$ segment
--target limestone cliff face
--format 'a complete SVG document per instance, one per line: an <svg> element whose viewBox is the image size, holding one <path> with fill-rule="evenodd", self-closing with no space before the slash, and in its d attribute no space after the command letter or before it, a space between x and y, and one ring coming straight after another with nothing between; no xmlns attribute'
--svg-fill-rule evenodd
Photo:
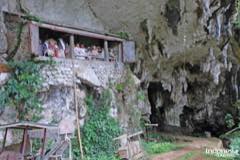
<svg viewBox="0 0 240 160"><path fill-rule="evenodd" d="M239 67L238 60L239 58L238 29L234 29L233 24L236 15L235 6L235 0L150 0L152 1L140 0L71 0L71 4L68 0L44 0L38 1L26 0L22 0L22 5L33 14L50 21L86 28L109 31L115 33L121 31L129 33L131 39L135 40L137 45L137 62L131 65L132 72L140 79L140 85L145 95L147 95L152 108L151 121L159 124L166 129L178 127L186 129L190 132L195 131L209 131L214 133L218 133L224 130L226 125L224 119L226 113L235 114L235 110L230 107L239 97ZM18 0L9 1L5 0L0 0L1 9L12 11L19 11L19 5ZM7 50L7 46L6 38L4 34L4 26L1 16L0 21L1 30L0 35L0 54ZM126 105L137 105L137 100L124 100L124 93L118 93L116 100L119 104ZM146 104L145 112L148 110L148 105ZM126 115L121 119L127 119Z"/></svg>
<svg viewBox="0 0 240 160"><path fill-rule="evenodd" d="M239 47L236 37L238 37L238 30L233 27L233 22L236 17L235 0L226 1L222 0L154 0L150 1L140 0L105 0L101 1L95 0L90 0L91 7L105 25L113 31L127 31L137 43L138 49L137 53L138 61L133 67L133 71L141 80L143 89L148 90L149 99L152 107L152 121L159 123L162 127L166 129L178 127L186 129L190 132L195 131L209 131L214 133L218 133L224 130L225 126L224 117L227 112L234 115L235 111L230 107L239 97L239 65L236 57L238 57Z"/></svg>
<svg viewBox="0 0 240 160"><path fill-rule="evenodd" d="M115 118L118 118L121 123L122 128L131 132L135 131L139 128L141 116L143 113L146 117L150 115L150 104L142 98L138 99L138 94L141 90L140 84L138 78L129 71L127 66L123 66L123 64L102 62L100 61L75 61L76 75L76 80L77 86L76 90L77 98L77 106L81 112L79 116L81 125L83 125L87 117L87 108L85 104L85 98L90 95L94 95L94 100L97 102L103 90L109 90L111 94L112 100L110 108L110 115ZM5 0L0 0L0 63L6 63L6 58L8 55L9 46L15 46L16 42L13 38L12 42L7 41L7 35L6 33L9 28L5 22L4 24L4 17L2 11L21 13L23 9L45 21L61 24L74 27L87 28L88 30L107 31L108 26L103 23L94 12L87 0L74 0L70 2L67 0L43 0L39 1L25 0L15 0L11 1ZM46 123L57 123L61 126L69 126L70 131L74 130L74 126L76 121L75 109L73 95L74 95L73 84L73 69L71 60L70 59L58 62L57 66L45 66L41 71L44 81L41 93L39 93L39 97L42 103L43 109L42 115L43 117L39 122ZM3 109L0 105L0 124L8 123L18 121L16 118L16 111L8 106ZM123 86L129 90L123 91L125 92L116 90L116 85L125 83L126 79L131 79L131 83ZM5 84L9 78L9 74L0 73L0 87ZM26 59L25 55L30 55L27 53L20 53L20 50L14 58L17 59ZM20 48L27 45L25 35L23 32L21 39ZM148 93L141 92L143 96ZM16 28L12 27L14 31L18 29ZM2 139L0 132L0 140Z"/></svg>

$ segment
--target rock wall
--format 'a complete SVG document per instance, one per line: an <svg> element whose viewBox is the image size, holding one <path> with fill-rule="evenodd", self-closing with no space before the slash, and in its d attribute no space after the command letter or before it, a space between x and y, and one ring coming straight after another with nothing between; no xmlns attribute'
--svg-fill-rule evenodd
<svg viewBox="0 0 240 160"><path fill-rule="evenodd" d="M150 105L142 99L141 101L138 97L138 93L140 89L140 82L134 75L130 73L126 66L118 62L108 62L93 60L82 60L60 59L56 58L50 59L46 57L35 58L36 63L37 61L49 62L43 66L40 71L43 81L41 89L39 93L39 99L41 102L43 110L41 114L42 119L38 122L50 124L59 124L61 134L75 132L76 116L74 102L74 80L76 83L76 94L77 106L80 112L79 116L80 120L80 126L84 125L87 115L87 108L85 101L86 96L93 95L96 103L104 90L109 90L111 94L112 100L109 115L120 120L123 129L127 131L135 131L140 127L141 113L148 117L150 113ZM2 109L0 113L0 123L2 124L19 121L16 118L16 112L13 108L5 106L4 108L0 107ZM116 84L125 83L126 79L132 79L130 84L126 84L128 90L120 93L116 88ZM10 74L0 73L0 82L1 86L5 84L9 78L11 78ZM132 115L137 112L139 114Z"/></svg>
<svg viewBox="0 0 240 160"><path fill-rule="evenodd" d="M137 40L138 62L132 67L134 72L141 81L143 88L148 91L149 98L152 108L152 114L151 118L152 122L159 123L162 129L171 130L179 129L180 131L199 132L209 131L215 134L221 133L227 128L224 119L226 112L235 115L235 110L230 107L239 97L239 64L238 60L239 46L238 40L239 32L233 25L234 20L236 19L235 0L226 1L214 0L196 0L192 1L180 0L156 0L148 1L140 0L104 1L91 0L90 2L93 9L99 17L109 17L101 20L110 27L108 28L114 32L123 31L128 32L132 39ZM114 8L114 14L109 10L106 8Z"/></svg>
<svg viewBox="0 0 240 160"><path fill-rule="evenodd" d="M236 18L235 6L236 0L224 1L226 0L195 0L191 1L181 0L153 0L149 1L143 0L82 0L80 1L74 0L70 3L66 0L54 1L56 0L44 0L38 1L22 0L22 6L34 14L49 21L55 21L64 24L102 30L106 29L111 32L116 33L120 31L127 32L133 40L137 41L137 62L131 65L131 69L140 81L135 87L143 90L144 96L148 96L149 102L144 103L145 107L143 107L144 113L148 113L150 102L152 114L151 120L168 130L171 126L185 130L202 132L209 131L218 134L222 132L226 129L226 125L224 121L224 116L228 113L235 114L235 110L229 107L239 98L239 30L232 26L233 22ZM132 97L126 96L134 92L135 89L131 89L132 92L122 93L112 89L120 106L132 104L138 106L136 95ZM10 1L4 0L0 0L1 7L10 11L20 11L20 6L17 0ZM2 16L0 16L0 24L1 28L0 37L2 41L0 47L0 54L5 53L8 45L6 41L5 32L5 25L2 21ZM58 82L53 78L50 84L46 84L47 89L51 83L65 84L63 82ZM99 78L97 84L102 83L103 80L97 75L94 79ZM84 81L78 78L79 84ZM130 118L125 116L121 120ZM47 75L47 76L54 77L54 75ZM95 67L91 67L92 72Z"/></svg>

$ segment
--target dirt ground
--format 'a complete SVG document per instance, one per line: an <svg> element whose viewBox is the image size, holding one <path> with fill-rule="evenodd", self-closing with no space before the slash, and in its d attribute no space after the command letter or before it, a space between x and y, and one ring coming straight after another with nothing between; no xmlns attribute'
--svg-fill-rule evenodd
<svg viewBox="0 0 240 160"><path fill-rule="evenodd" d="M191 154L191 156L189 156L188 160L205 160L207 159L203 156L205 152L206 148L209 149L219 149L223 148L221 140L220 140L216 138L199 138L183 136L180 136L176 138L180 140L179 141L178 143L183 144L185 147L179 150L173 151L172 151L158 155L153 156L151 160L179 160L183 157Z"/></svg>

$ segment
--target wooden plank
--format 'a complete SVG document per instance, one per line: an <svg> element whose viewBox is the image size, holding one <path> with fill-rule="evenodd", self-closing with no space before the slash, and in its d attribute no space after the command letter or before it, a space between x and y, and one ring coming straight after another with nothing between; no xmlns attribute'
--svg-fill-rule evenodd
<svg viewBox="0 0 240 160"><path fill-rule="evenodd" d="M132 63L136 61L135 48L135 42L131 41L124 41L123 44L123 54L124 62L128 63Z"/></svg>
<svg viewBox="0 0 240 160"><path fill-rule="evenodd" d="M39 27L36 25L29 23L29 30L30 34L31 44L29 45L31 45L30 49L31 47L31 52L35 54L36 55L41 55L39 48L40 41L39 36Z"/></svg>
<svg viewBox="0 0 240 160"><path fill-rule="evenodd" d="M43 128L52 129L57 129L59 128L55 125L50 125L38 123L24 122L16 122L18 123L13 123L2 125L0 125L0 129L10 128L13 129L22 129L26 128L35 129L45 129Z"/></svg>
<svg viewBox="0 0 240 160"><path fill-rule="evenodd" d="M121 42L125 41L123 39L111 36L109 36L101 34L91 32L78 29L74 29L65 27L58 26L44 23L32 22L31 23L39 26L40 27L47 28L49 29L58 31L67 33L79 35L93 38L101 39L111 41L116 41Z"/></svg>
<svg viewBox="0 0 240 160"><path fill-rule="evenodd" d="M128 138L130 138L141 135L142 133L143 135L143 131L138 131L140 132L137 132L128 136Z"/></svg>
<svg viewBox="0 0 240 160"><path fill-rule="evenodd" d="M146 122L145 126L148 127L158 127L158 124L147 124Z"/></svg>

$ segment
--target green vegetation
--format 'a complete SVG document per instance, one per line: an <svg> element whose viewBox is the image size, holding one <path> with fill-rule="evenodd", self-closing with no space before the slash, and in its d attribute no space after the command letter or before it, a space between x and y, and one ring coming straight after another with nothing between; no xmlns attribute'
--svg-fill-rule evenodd
<svg viewBox="0 0 240 160"><path fill-rule="evenodd" d="M38 93L42 82L42 79L40 75L39 70L41 65L34 63L36 62L30 61L13 61L9 63L9 67L11 68L12 72L11 78L10 79L0 90L0 106L4 107L6 106L10 106L15 108L18 112L17 118L21 120L28 120L35 121L39 120L40 116L39 116L42 109L41 110L41 105L37 96Z"/></svg>
<svg viewBox="0 0 240 160"><path fill-rule="evenodd" d="M116 150L116 146L114 143L113 138L114 138L120 135L121 131L118 122L109 115L109 112L111 100L111 95L109 91L104 91L102 94L98 103L94 101L92 96L88 96L86 99L86 103L88 107L88 118L82 130L82 137L84 153L85 157L88 157L85 159L94 160L112 160L116 159L114 155L114 154ZM73 140L73 147L74 159L80 159L80 152L78 148L78 145L77 140Z"/></svg>
<svg viewBox="0 0 240 160"><path fill-rule="evenodd" d="M240 130L239 132L240 128L240 102L239 100L237 101L233 104L234 109L238 110L237 111L237 116L234 120L234 118L231 114L227 114L225 117L225 121L227 125L228 128L233 128L235 125L235 129L234 129L230 131L224 135L220 136L223 138L231 139L229 140L231 141L230 148L233 150L237 150L239 151L238 154L240 155ZM234 160L240 160L239 156L234 158L236 159ZM239 4L239 1L238 2Z"/></svg>
<svg viewBox="0 0 240 160"><path fill-rule="evenodd" d="M17 33L16 37L17 41L15 46L14 46L13 50L8 53L7 61L8 60L10 60L14 57L18 50L20 46L22 39L21 40L22 36L23 30L27 23L25 22L19 22L17 29Z"/></svg>
<svg viewBox="0 0 240 160"><path fill-rule="evenodd" d="M232 115L228 113L228 115L227 113L225 117L225 121L226 123L228 128L232 128L235 124L234 120Z"/></svg>
<svg viewBox="0 0 240 160"><path fill-rule="evenodd" d="M145 96L143 91L141 90L142 91L138 91L137 96L138 100L144 101L145 100Z"/></svg>
<svg viewBox="0 0 240 160"><path fill-rule="evenodd" d="M24 28L27 24L26 20L28 21L32 21L41 22L40 18L31 14L30 11L23 7L22 0L17 0L19 1L15 1L18 3L20 11L22 12L20 13L23 13L22 19L19 23L17 27L16 39L17 39L15 46L14 45L13 50L9 51L8 55L6 59L9 61L13 59L13 58L16 54L21 44L22 38L22 34L24 30Z"/></svg>
<svg viewBox="0 0 240 160"><path fill-rule="evenodd" d="M117 85L116 83L115 89L119 92L123 92L124 90L124 83L118 83Z"/></svg>
<svg viewBox="0 0 240 160"><path fill-rule="evenodd" d="M118 32L117 34L120 38L128 40L129 38L129 33L125 32Z"/></svg>
<svg viewBox="0 0 240 160"><path fill-rule="evenodd" d="M183 146L179 146L173 143L169 142L158 142L160 143L154 142L143 142L143 146L145 151L149 154L151 155L156 154L165 153L171 151L180 149Z"/></svg>
<svg viewBox="0 0 240 160"><path fill-rule="evenodd" d="M128 92L128 93L130 92L132 87L134 84L134 80L131 74L130 68L129 70L128 68L125 81L120 83L115 84L115 89L119 92Z"/></svg>
<svg viewBox="0 0 240 160"><path fill-rule="evenodd" d="M240 15L239 17L240 9L240 0L236 0L236 8L237 14L237 18L234 23L235 25L235 27L240 28Z"/></svg>
<svg viewBox="0 0 240 160"><path fill-rule="evenodd" d="M186 154L179 159L180 160L189 160L195 156L197 154L194 152L190 152Z"/></svg>
<svg viewBox="0 0 240 160"><path fill-rule="evenodd" d="M236 159L234 160L240 160L240 137L239 136L237 137L232 139L231 142L230 148L235 151L235 150L239 150L238 151L239 156L234 158Z"/></svg>
<svg viewBox="0 0 240 160"><path fill-rule="evenodd" d="M33 155L34 155L38 154L42 146L42 140L40 139L33 139L32 142L32 151ZM49 139L50 140L47 140L45 148L46 150L50 150L52 145L54 144L54 141Z"/></svg>

